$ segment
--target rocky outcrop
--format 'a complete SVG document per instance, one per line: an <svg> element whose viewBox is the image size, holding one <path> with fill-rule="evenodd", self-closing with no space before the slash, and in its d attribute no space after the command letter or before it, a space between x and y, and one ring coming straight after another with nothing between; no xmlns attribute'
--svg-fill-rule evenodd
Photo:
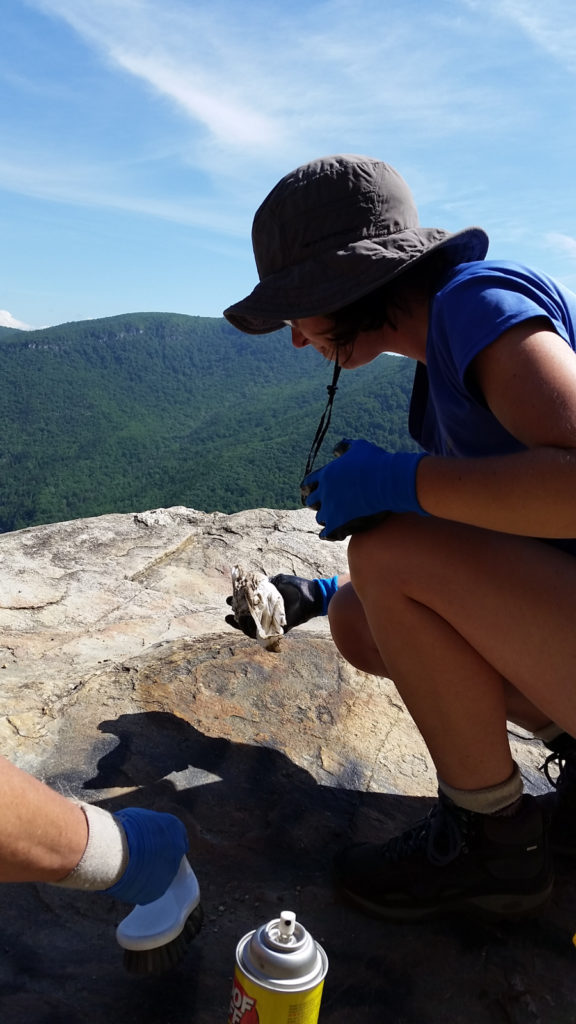
<svg viewBox="0 0 576 1024"><path fill-rule="evenodd" d="M325 946L331 962L320 1020L329 1024L481 1024L500 1021L573 1023L576 963L570 940L576 925L576 903L571 873L561 871L557 893L538 921L519 926L446 921L416 926L376 923L337 903L330 887L329 864L335 850L353 837L389 836L428 809L436 778L427 751L392 683L353 670L337 653L321 618L285 636L277 653L268 652L224 623L233 564L269 574L331 575L346 568L346 545L320 542L312 512L259 510L227 516L174 508L39 527L0 537L0 735L5 755L64 792L112 808L134 804L175 811L188 824L192 861L201 882L207 922L179 971L169 978L136 982L123 973L113 927L125 910L107 898L38 886L4 886L0 892L3 955L0 959L0 1020L5 1024L55 1022L214 1024L225 1020L236 942L244 933L285 907L293 910ZM511 739L529 789L542 787L538 746L519 735Z"/></svg>

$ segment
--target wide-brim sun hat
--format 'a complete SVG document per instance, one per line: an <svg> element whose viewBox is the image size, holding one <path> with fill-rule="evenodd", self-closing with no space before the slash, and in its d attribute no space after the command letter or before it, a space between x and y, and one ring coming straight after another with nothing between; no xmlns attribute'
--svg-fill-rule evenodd
<svg viewBox="0 0 576 1024"><path fill-rule="evenodd" d="M287 320L332 313L407 271L432 252L443 249L453 265L484 259L488 250L489 238L480 227L469 227L455 233L419 225L418 212L409 187L399 173L387 163L367 156L341 154L323 157L299 167L281 179L255 213L252 232L253 249L260 281L248 296L224 310L224 316L243 333L266 334L283 328Z"/></svg>

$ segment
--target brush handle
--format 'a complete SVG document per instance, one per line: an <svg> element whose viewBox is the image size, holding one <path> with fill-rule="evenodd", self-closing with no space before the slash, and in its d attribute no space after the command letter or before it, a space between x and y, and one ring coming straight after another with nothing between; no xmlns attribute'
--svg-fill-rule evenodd
<svg viewBox="0 0 576 1024"><path fill-rule="evenodd" d="M143 906L136 906L130 914L119 923L116 932L116 938L121 947L128 950L141 951L155 949L173 941L182 931L190 915L200 903L200 891L197 879L185 855L181 861L178 871L171 884L162 897L153 902Z"/></svg>

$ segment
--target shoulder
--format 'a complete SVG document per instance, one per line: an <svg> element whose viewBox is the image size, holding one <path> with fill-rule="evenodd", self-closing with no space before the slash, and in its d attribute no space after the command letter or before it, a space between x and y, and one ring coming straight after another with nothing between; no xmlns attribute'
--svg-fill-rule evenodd
<svg viewBox="0 0 576 1024"><path fill-rule="evenodd" d="M524 322L545 318L556 333L575 348L576 297L547 276L524 265L515 262L490 260L458 265L449 272L432 300L427 351L430 365L434 359L445 368L449 363L453 365L461 383L472 360L481 351L510 329Z"/></svg>
<svg viewBox="0 0 576 1024"><path fill-rule="evenodd" d="M575 348L576 295L543 273L520 263L491 260L459 265L450 271L432 300L431 313L431 331L437 332L451 345L459 350L465 361L508 329L530 319L546 317L553 329Z"/></svg>
<svg viewBox="0 0 576 1024"><path fill-rule="evenodd" d="M539 270L514 261L487 260L461 264L450 270L437 292L434 301L438 304L457 305L464 297L467 302L476 297L479 303L488 308L495 305L506 308L522 307L528 302L538 305L549 315L556 315L561 319L564 311L576 309L576 296L558 282Z"/></svg>

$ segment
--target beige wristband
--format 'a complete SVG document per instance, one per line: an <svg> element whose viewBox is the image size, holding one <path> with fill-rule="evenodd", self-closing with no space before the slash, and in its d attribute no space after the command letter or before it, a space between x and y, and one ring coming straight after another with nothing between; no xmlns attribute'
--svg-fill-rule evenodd
<svg viewBox="0 0 576 1024"><path fill-rule="evenodd" d="M80 804L88 823L88 840L83 856L72 872L64 879L54 884L68 888L95 891L105 890L115 884L125 872L129 858L128 845L124 829L113 815L101 808L82 802Z"/></svg>

